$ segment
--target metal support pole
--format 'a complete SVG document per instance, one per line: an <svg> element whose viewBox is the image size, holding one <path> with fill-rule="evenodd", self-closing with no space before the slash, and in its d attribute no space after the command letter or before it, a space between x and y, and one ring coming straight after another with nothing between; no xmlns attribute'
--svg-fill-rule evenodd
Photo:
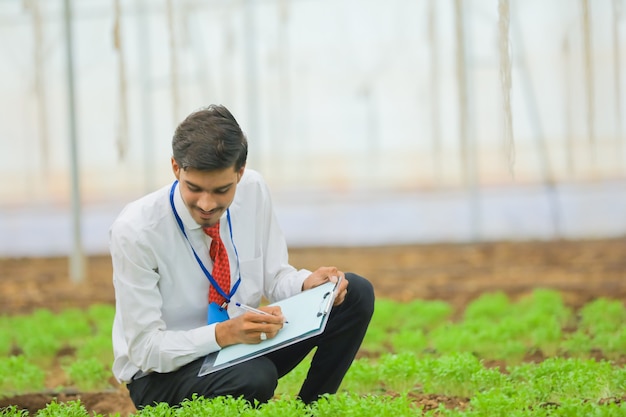
<svg viewBox="0 0 626 417"><path fill-rule="evenodd" d="M81 217L78 156L76 117L75 90L75 85L73 61L73 45L71 0L64 0L64 15L67 68L68 112L69 116L70 152L71 184L72 229L73 235L73 247L70 259L69 270L71 281L76 282L83 281L85 276L85 260L82 243L81 234Z"/></svg>
<svg viewBox="0 0 626 417"><path fill-rule="evenodd" d="M588 137L590 148L592 175L596 175L596 155L597 147L595 129L595 111L594 100L595 96L594 75L594 70L592 44L591 38L592 34L590 10L590 5L589 0L581 0L582 8L583 53L584 59L585 89L586 93L587 115L587 121Z"/></svg>
<svg viewBox="0 0 626 417"><path fill-rule="evenodd" d="M143 186L146 193L154 190L156 186L155 173L154 130L153 126L154 112L154 106L151 88L153 59L152 58L151 35L150 25L146 0L136 0L135 4L136 20L137 18L136 31L137 41L140 46L138 53L138 64L141 76L139 83L141 108L140 112L142 139L143 175Z"/></svg>
<svg viewBox="0 0 626 417"><path fill-rule="evenodd" d="M623 160L624 140L622 116L622 106L621 61L620 44L619 27L622 14L622 2L619 0L613 0L612 4L613 18L612 32L613 42L614 81L615 99L616 129L616 143L617 147L616 151L618 166L624 167Z"/></svg>
<svg viewBox="0 0 626 417"><path fill-rule="evenodd" d="M469 86L467 70L468 63L466 45L467 34L465 30L464 2L460 0L455 0L455 8L454 13L456 32L456 58L459 101L460 146L464 178L464 182L469 192L469 209L471 241L476 242L481 241L481 215L477 165L477 154L475 136L472 132L469 99Z"/></svg>
<svg viewBox="0 0 626 417"><path fill-rule="evenodd" d="M257 147L256 151L249 153L248 159L252 167L259 169L263 159L259 125L259 112L260 110L258 88L259 90L256 54L256 34L255 13L254 8L256 3L252 0L245 0L244 5L244 14L245 28L244 39L246 87L247 104L248 108L248 136Z"/></svg>
<svg viewBox="0 0 626 417"><path fill-rule="evenodd" d="M431 118L433 135L432 138L432 149L433 153L432 157L435 182L439 185L443 184L444 173L442 163L442 139L440 117L440 109L441 105L440 98L441 94L440 83L440 66L438 34L437 13L437 6L438 4L436 0L430 0L429 4L428 27L428 33L430 44L430 80Z"/></svg>

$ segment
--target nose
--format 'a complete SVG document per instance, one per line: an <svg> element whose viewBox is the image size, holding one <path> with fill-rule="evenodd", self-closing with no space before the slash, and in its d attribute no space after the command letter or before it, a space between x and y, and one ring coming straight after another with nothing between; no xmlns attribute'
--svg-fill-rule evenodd
<svg viewBox="0 0 626 417"><path fill-rule="evenodd" d="M207 212L212 210L216 208L218 206L216 201L211 193L205 192L206 193L202 193L197 202L197 206L202 210Z"/></svg>

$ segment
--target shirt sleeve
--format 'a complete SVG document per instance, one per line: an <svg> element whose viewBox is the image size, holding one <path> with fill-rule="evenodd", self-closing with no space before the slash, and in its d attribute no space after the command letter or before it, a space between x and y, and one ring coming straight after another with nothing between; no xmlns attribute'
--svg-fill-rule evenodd
<svg viewBox="0 0 626 417"><path fill-rule="evenodd" d="M118 340L119 344L127 346L127 352L130 363L145 372L171 372L192 361L207 354L220 349L215 338L215 325L206 325L184 330L169 330L162 316L163 299L159 285L159 266L150 246L140 230L135 230L129 223L117 222L111 227L110 238L110 247L113 265L117 315L123 329L123 340ZM121 338L121 333L113 336Z"/></svg>

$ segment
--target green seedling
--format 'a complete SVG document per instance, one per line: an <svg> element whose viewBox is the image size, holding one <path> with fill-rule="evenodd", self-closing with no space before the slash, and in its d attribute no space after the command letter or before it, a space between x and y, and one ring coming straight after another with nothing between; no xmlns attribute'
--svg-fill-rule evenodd
<svg viewBox="0 0 626 417"><path fill-rule="evenodd" d="M13 405L0 409L0 417L27 417L29 414L27 410L21 409L20 409L16 406Z"/></svg>
<svg viewBox="0 0 626 417"><path fill-rule="evenodd" d="M378 364L379 373L379 377L388 389L399 393L404 394L415 389L417 384L421 382L421 374L418 361L415 355L410 353L402 353L398 354L386 354L381 357Z"/></svg>
<svg viewBox="0 0 626 417"><path fill-rule="evenodd" d="M12 356L4 358L0 358L0 396L5 396L11 394L15 394L27 392L35 392L43 389L45 380L45 372L38 366L30 362L23 356Z"/></svg>
<svg viewBox="0 0 626 417"><path fill-rule="evenodd" d="M354 361L346 375L341 386L341 391L351 393L363 395L379 392L381 391L381 382L379 369L377 365L366 359L359 359Z"/></svg>
<svg viewBox="0 0 626 417"><path fill-rule="evenodd" d="M94 358L89 359L83 359L77 360L65 368L65 371L71 384L82 391L97 391L111 388L109 381L111 376L110 369L104 366L101 362Z"/></svg>

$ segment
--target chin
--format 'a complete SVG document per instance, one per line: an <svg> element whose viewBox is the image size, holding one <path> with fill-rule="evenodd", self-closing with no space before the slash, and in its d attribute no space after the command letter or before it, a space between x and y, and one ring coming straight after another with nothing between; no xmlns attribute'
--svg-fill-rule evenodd
<svg viewBox="0 0 626 417"><path fill-rule="evenodd" d="M220 215L216 215L210 219L200 217L195 219L197 223L203 227L204 228L210 227L214 225L220 221L221 216Z"/></svg>
<svg viewBox="0 0 626 417"><path fill-rule="evenodd" d="M196 222L203 228L207 228L212 226L217 222L213 221L209 221L202 219L196 220Z"/></svg>

